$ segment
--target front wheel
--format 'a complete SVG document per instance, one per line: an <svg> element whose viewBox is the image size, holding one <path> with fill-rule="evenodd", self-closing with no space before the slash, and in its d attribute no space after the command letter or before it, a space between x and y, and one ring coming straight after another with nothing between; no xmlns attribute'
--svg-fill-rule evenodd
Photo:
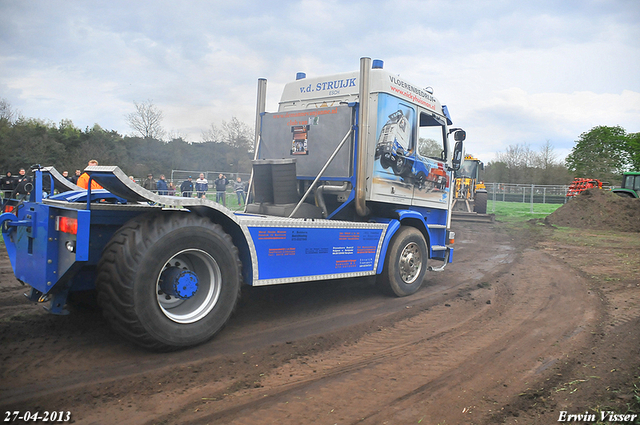
<svg viewBox="0 0 640 425"><path fill-rule="evenodd" d="M423 282L427 267L428 250L424 237L418 229L408 226L401 226L397 233L392 237L385 260L382 274L378 276L377 281L378 287L384 292L390 295L394 295L399 297L411 295L419 290Z"/></svg>
<svg viewBox="0 0 640 425"><path fill-rule="evenodd" d="M241 265L237 249L233 244L230 236L218 225L194 213L172 212L168 213L155 213L135 218L123 226L106 246L99 264L96 285L99 303L107 319L115 330L129 340L147 349L164 351L199 344L208 340L223 328L234 310L240 293L241 279Z"/></svg>

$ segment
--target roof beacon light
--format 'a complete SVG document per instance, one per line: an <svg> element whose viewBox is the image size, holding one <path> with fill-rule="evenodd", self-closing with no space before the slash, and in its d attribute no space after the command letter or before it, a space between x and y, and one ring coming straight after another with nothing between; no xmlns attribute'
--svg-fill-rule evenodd
<svg viewBox="0 0 640 425"><path fill-rule="evenodd" d="M372 69L383 69L384 62L381 60L377 59L372 61Z"/></svg>
<svg viewBox="0 0 640 425"><path fill-rule="evenodd" d="M302 72L298 72L296 75L296 80L298 80L305 79L306 77L306 73Z"/></svg>

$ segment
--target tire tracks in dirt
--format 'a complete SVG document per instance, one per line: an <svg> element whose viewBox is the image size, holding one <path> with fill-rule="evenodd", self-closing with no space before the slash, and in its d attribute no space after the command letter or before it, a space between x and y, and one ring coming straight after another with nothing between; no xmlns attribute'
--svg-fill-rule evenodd
<svg viewBox="0 0 640 425"><path fill-rule="evenodd" d="M360 423L373 424L418 422L476 423L517 391L525 390L584 341L599 300L586 292L571 269L537 251L519 251L492 226L465 225L455 230L458 236L455 263L439 274L429 274L426 287L412 297L397 299L381 297L370 284L361 282L325 283L251 289L226 331L208 344L181 352L158 355L133 348L109 332L101 319L84 320L37 315L17 322L3 332L0 353L6 360L0 368L2 406L71 408L77 423Z"/></svg>
<svg viewBox="0 0 640 425"><path fill-rule="evenodd" d="M364 336L353 345L340 347L312 356L292 360L261 380L260 387L237 392L214 402L189 404L192 420L184 423L211 423L248 424L295 423L303 418L308 423L367 423L467 423L491 413L491 407L498 399L504 400L504 387L510 392L526 390L528 381L562 358L575 344L580 345L588 335L584 331L596 317L596 300L584 290L579 278L540 252L527 251L492 275L495 281L491 290L476 289L448 305L440 305L397 323L393 326ZM545 262L553 278L550 282L537 270L530 270L527 264ZM186 416L182 412L163 419L168 422ZM448 400L446 412L441 408L443 400ZM564 308L571 302L573 309Z"/></svg>

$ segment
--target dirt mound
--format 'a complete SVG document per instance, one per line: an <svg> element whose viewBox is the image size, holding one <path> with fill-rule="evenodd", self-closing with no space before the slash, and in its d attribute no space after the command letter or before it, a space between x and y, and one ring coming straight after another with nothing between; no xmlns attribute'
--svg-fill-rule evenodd
<svg viewBox="0 0 640 425"><path fill-rule="evenodd" d="M586 228L600 230L612 230L626 232L640 232L640 199L621 197L609 191L596 189L589 189L572 199L545 218L545 222L553 225L578 228Z"/></svg>

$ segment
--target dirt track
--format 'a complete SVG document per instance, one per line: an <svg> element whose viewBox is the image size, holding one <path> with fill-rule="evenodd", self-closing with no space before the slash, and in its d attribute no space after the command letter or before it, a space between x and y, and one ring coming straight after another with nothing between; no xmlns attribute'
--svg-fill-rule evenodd
<svg viewBox="0 0 640 425"><path fill-rule="evenodd" d="M568 381L585 365L584 356L595 359L597 347L610 345L610 331L602 331L611 304L587 278L548 249L533 249L536 242L529 233L510 236L497 224L455 224L457 238L454 262L441 273L428 273L424 288L413 296L396 300L379 294L370 280L324 282L264 288L246 288L238 311L224 331L209 343L189 350L167 354L150 354L120 340L106 325L99 314L89 311L65 317L50 316L24 298L25 289L12 277L4 252L0 264L0 406L1 410L70 411L75 424L141 423L282 424L375 424L550 423L558 421L558 410L584 407L564 404L549 389ZM624 339L631 346L637 342L637 314L627 314L614 331L635 330L636 337ZM617 370L638 373L629 365L620 365ZM604 353L610 361L596 367L610 368L611 352ZM623 354L615 354L615 362L627 361ZM616 349L632 356L621 342Z"/></svg>

